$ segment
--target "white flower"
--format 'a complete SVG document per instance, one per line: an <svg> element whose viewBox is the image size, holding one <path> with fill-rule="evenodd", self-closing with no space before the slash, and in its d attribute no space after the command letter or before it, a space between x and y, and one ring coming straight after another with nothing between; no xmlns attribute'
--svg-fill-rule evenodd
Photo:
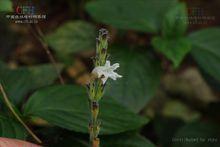
<svg viewBox="0 0 220 147"><path fill-rule="evenodd" d="M119 67L119 63L116 63L111 66L110 63L111 62L107 60L104 66L98 66L93 69L92 73L97 75L99 79L101 76L101 79L104 85L105 83L106 82L108 78L110 78L114 80L118 79L116 78L121 78L122 76L113 71L115 70Z"/></svg>

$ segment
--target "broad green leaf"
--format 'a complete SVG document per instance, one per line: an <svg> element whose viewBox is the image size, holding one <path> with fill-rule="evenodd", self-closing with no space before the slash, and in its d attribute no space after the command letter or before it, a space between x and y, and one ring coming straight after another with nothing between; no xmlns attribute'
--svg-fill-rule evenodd
<svg viewBox="0 0 220 147"><path fill-rule="evenodd" d="M179 129L179 130L175 136L172 141L173 142L173 146L171 147L208 147L210 146L215 147L219 147L220 145L219 139L220 137L220 127L217 125L209 123L201 122L195 122L186 125Z"/></svg>
<svg viewBox="0 0 220 147"><path fill-rule="evenodd" d="M100 146L103 147L155 147L155 145L150 142L150 141L143 137L137 134L128 134L122 133L124 134L115 135L101 136L100 141L101 139ZM81 138L77 138L73 136L66 136L68 137L63 137L63 139L57 144L52 146L57 147L61 146L76 147L89 147L89 145L88 140L85 140Z"/></svg>
<svg viewBox="0 0 220 147"><path fill-rule="evenodd" d="M188 20L187 13L186 5L183 3L179 3L174 6L176 7L171 8L166 14L163 21L162 28L162 33L163 37L170 38L182 37L185 33L187 29Z"/></svg>
<svg viewBox="0 0 220 147"><path fill-rule="evenodd" d="M30 67L20 67L16 69L10 69L8 68L4 65L0 64L0 80L4 87L11 101L15 104L20 104L23 100L27 93L37 88L52 84L54 81L58 76L55 69L52 65L42 65ZM61 71L61 66L59 68Z"/></svg>
<svg viewBox="0 0 220 147"><path fill-rule="evenodd" d="M213 77L217 80L220 81L220 41L219 42L220 34L220 28L209 28L207 29L206 29L191 33L189 36L191 43L192 41L193 48L191 52L191 53L193 57L201 68L207 73Z"/></svg>
<svg viewBox="0 0 220 147"><path fill-rule="evenodd" d="M55 86L46 88L38 91L32 95L26 104L24 108L24 115L31 117L39 117L49 122L50 123L67 129L85 133L88 132L88 126L90 115L89 117L88 101L88 97L86 93L86 89L81 87L75 86L71 86L67 85L65 86ZM114 100L105 96L101 101L100 106L100 117L102 124L101 134L113 134L135 129L139 128L145 124L146 124L148 120L137 115L131 112L127 109L119 104Z"/></svg>
<svg viewBox="0 0 220 147"><path fill-rule="evenodd" d="M191 46L190 42L187 38L181 37L183 38L167 39L159 37L154 37L152 41L152 45L153 45L155 49L162 53L169 59L173 62L174 67L178 67L179 66L181 62L189 51L191 50Z"/></svg>
<svg viewBox="0 0 220 147"><path fill-rule="evenodd" d="M171 7L176 4L176 0L99 0L95 1L92 1L88 3L87 2L86 9L93 18L98 21L115 27L121 29L130 29L139 31L146 32L154 33L158 31L162 22L161 21L165 13Z"/></svg>
<svg viewBox="0 0 220 147"><path fill-rule="evenodd" d="M111 53L111 58L112 64L114 63L118 63L120 64L120 68L118 68L118 73L123 76L123 77L114 81L110 79L107 81L107 85L106 94L115 99L135 112L139 112L154 95L156 91L160 81L161 69L158 61L156 61L152 55L147 53L148 52L138 52L130 49L124 46L116 46L118 47L113 47L113 49Z"/></svg>
<svg viewBox="0 0 220 147"><path fill-rule="evenodd" d="M53 83L58 77L57 71L56 70L54 66L50 64L44 64L46 65L41 65L30 67L25 68L27 69L30 75L30 80L32 81L31 84L31 89L34 89L49 85ZM57 66L59 73L62 71L63 67L62 65L58 64Z"/></svg>
<svg viewBox="0 0 220 147"><path fill-rule="evenodd" d="M10 118L8 118L4 116L0 115L0 137L14 138L21 139L25 139L27 135L26 131L21 124L20 124L14 120Z"/></svg>
<svg viewBox="0 0 220 147"><path fill-rule="evenodd" d="M153 38L152 43L155 49L156 49L162 53L169 59L173 62L174 66L174 67L178 67L181 62L184 58L186 54L190 51L191 47L189 42L184 36L185 33L187 29L187 12L185 4L181 3L178 3L172 8L167 12L163 20L162 31L162 37L157 37Z"/></svg>
<svg viewBox="0 0 220 147"><path fill-rule="evenodd" d="M81 21L77 21L73 22L68 22L59 27L56 31L46 36L46 38L45 38L49 44L57 53L60 57L61 55L58 54L66 55L80 51L92 49L95 47L95 37L96 39L95 27L90 24L86 22Z"/></svg>
<svg viewBox="0 0 220 147"><path fill-rule="evenodd" d="M12 4L11 0L0 0L0 12L11 12L13 10L12 5Z"/></svg>

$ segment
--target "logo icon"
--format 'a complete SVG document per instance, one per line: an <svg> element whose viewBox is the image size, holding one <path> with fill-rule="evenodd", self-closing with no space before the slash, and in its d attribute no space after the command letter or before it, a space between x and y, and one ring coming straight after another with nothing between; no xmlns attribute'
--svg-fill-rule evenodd
<svg viewBox="0 0 220 147"><path fill-rule="evenodd" d="M30 15L34 15L35 13L35 6L17 6L15 10L16 14Z"/></svg>

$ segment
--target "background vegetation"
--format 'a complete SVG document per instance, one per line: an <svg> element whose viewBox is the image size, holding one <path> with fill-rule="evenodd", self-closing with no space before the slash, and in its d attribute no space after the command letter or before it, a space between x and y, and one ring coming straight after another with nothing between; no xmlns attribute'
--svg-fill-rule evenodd
<svg viewBox="0 0 220 147"><path fill-rule="evenodd" d="M97 30L104 27L110 31L110 59L114 62L120 62L119 74L124 76L116 82L108 81L106 93L100 105L102 125L101 134L101 147L153 147L157 146L166 147L220 147L219 111L220 105L219 101L220 79L220 25L219 12L220 4L218 0L195 0L191 1L163 0L68 0L20 1L0 0L0 24L0 79L10 100L19 114L43 142L45 146L88 147L88 124L89 120L88 97L84 87L90 77L90 73L93 68L91 58L94 54ZM33 140L19 122L11 115L4 102L1 94L0 137L16 138L33 142ZM35 5L37 14L47 14L47 19L35 24L17 24L6 18L6 14L12 14L16 5L31 5ZM60 83L58 71L61 75L66 85ZM54 67L53 56L57 63ZM46 54L49 49L51 54Z"/></svg>

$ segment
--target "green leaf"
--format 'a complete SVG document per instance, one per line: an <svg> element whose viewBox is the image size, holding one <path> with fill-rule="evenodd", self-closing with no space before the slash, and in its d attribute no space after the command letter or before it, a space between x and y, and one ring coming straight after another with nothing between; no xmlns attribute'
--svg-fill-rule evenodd
<svg viewBox="0 0 220 147"><path fill-rule="evenodd" d="M132 134L125 133L116 135L101 136L100 141L101 139L100 146L103 147L155 147L155 145L151 143L148 139L145 138L140 135L136 134ZM52 146L57 147L64 146L73 147L89 147L89 145L88 141L78 137L77 138L74 136L66 136L55 145Z"/></svg>
<svg viewBox="0 0 220 147"><path fill-rule="evenodd" d="M171 8L166 14L163 21L162 29L162 33L163 37L167 38L171 38L182 37L185 33L187 29L188 25L187 26L188 21L186 5L183 3L178 3L175 7Z"/></svg>
<svg viewBox="0 0 220 147"><path fill-rule="evenodd" d="M178 67L185 56L190 50L191 48L189 41L184 37L184 35L187 29L187 12L186 7L184 3L178 3L167 12L164 18L162 28L162 37L154 37L152 41L152 44L156 50L160 51L162 53L169 59L173 62L174 66L174 67Z"/></svg>
<svg viewBox="0 0 220 147"><path fill-rule="evenodd" d="M88 3L87 2L86 9L92 17L96 20L106 24L111 25L117 28L122 29L130 29L139 31L146 32L154 33L158 31L162 22L161 21L165 13L172 6L176 3L176 0L99 0L95 1L92 1Z"/></svg>
<svg viewBox="0 0 220 147"><path fill-rule="evenodd" d="M50 123L67 129L85 133L88 132L88 126L90 115L89 117L88 101L88 97L86 93L86 89L81 87L75 86L71 86L65 85L67 86L55 86L46 88L38 91L32 95L26 104L24 108L24 115L31 117L39 117L49 122ZM131 112L127 109L119 104L114 100L105 96L101 101L100 106L100 118L102 123L101 127L101 134L113 134L135 129L139 128L145 124L146 124L148 120L137 115Z"/></svg>
<svg viewBox="0 0 220 147"><path fill-rule="evenodd" d="M106 95L108 95L113 98L117 100L122 104L126 106L135 112L139 112L154 95L156 91L160 81L161 69L159 63L151 55L146 52L135 52L134 50L124 49L122 49L127 47L119 46L118 47L114 47L111 53L111 58L112 64L115 63L119 63L120 65L120 69L119 67L118 73L123 76L123 77L119 79L116 81L108 80L107 84Z"/></svg>
<svg viewBox="0 0 220 147"><path fill-rule="evenodd" d="M220 41L219 42L220 34L220 28L209 28L207 29L206 29L191 33L189 36L190 41L192 42L193 48L191 52L191 53L193 57L201 68L207 73L213 77L217 80L220 81Z"/></svg>
<svg viewBox="0 0 220 147"><path fill-rule="evenodd" d="M4 116L0 115L0 137L14 138L21 139L25 139L27 135L27 133L25 129L20 124L14 120L10 118L8 118Z"/></svg>
<svg viewBox="0 0 220 147"><path fill-rule="evenodd" d="M166 39L159 37L154 37L152 41L152 45L153 45L155 49L162 53L169 59L172 61L175 68L179 66L181 62L189 51L191 50L191 46L190 41L186 38L167 39Z"/></svg>
<svg viewBox="0 0 220 147"><path fill-rule="evenodd" d="M45 65L40 65L31 67L27 67L26 70L28 70L28 71L30 75L30 80L32 80L31 84L30 84L31 89L34 89L49 85L51 85L58 77L58 75L56 70L54 66L50 64L43 64ZM59 73L62 71L63 67L62 65L58 64L57 66Z"/></svg>
<svg viewBox="0 0 220 147"><path fill-rule="evenodd" d="M25 96L31 91L37 88L52 84L54 81L58 76L55 69L52 65L42 65L30 67L20 67L16 69L10 69L8 68L4 65L0 64L0 81L2 82L5 89L11 101L15 104L19 104L23 101ZM60 65L59 68L61 72L62 67Z"/></svg>
<svg viewBox="0 0 220 147"><path fill-rule="evenodd" d="M45 38L51 47L57 52L58 56L62 56L67 55L80 51L92 49L95 47L95 41L96 35L95 30L96 30L94 26L86 22L80 21L71 22L73 21L65 23L61 26L54 32L46 36L46 38Z"/></svg>
<svg viewBox="0 0 220 147"><path fill-rule="evenodd" d="M206 147L210 146L215 147L219 147L220 145L219 139L220 137L220 130L219 126L214 124L201 122L195 122L186 125L179 129L179 130L176 135L173 139L173 146L171 147Z"/></svg>
<svg viewBox="0 0 220 147"><path fill-rule="evenodd" d="M11 0L0 0L0 12L11 12L13 10L12 5L12 4Z"/></svg>

